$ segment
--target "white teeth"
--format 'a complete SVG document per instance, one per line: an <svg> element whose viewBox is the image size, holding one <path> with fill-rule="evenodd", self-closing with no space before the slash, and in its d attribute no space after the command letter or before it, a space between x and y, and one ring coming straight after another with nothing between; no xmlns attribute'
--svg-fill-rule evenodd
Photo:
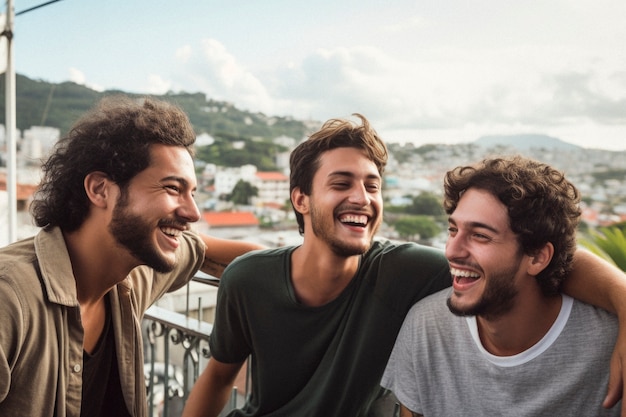
<svg viewBox="0 0 626 417"><path fill-rule="evenodd" d="M480 277L480 274L476 273L477 272L465 271L454 268L451 268L451 273L453 276L466 277L476 278Z"/></svg>
<svg viewBox="0 0 626 417"><path fill-rule="evenodd" d="M345 215L340 218L341 223L350 223L355 224L366 225L368 220L367 216L363 215Z"/></svg>
<svg viewBox="0 0 626 417"><path fill-rule="evenodd" d="M178 229L170 227L161 227L161 231L169 236L174 237L179 237L182 232Z"/></svg>

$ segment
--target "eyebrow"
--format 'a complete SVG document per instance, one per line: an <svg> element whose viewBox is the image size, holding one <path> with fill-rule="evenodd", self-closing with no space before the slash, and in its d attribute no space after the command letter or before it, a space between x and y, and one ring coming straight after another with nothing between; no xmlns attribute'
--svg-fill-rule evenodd
<svg viewBox="0 0 626 417"><path fill-rule="evenodd" d="M175 181L179 183L185 187L185 188L189 188L190 187L190 183L185 178L176 176L169 176L161 179L162 182L171 181ZM192 190L196 190L198 188L193 186Z"/></svg>
<svg viewBox="0 0 626 417"><path fill-rule="evenodd" d="M350 171L334 171L330 173L329 173L328 177L344 176L345 177L355 177L354 173ZM365 178L372 179L381 180L381 177L377 174L368 174Z"/></svg>
<svg viewBox="0 0 626 417"><path fill-rule="evenodd" d="M498 234L501 232L500 231L492 226L489 225L481 222L473 221L469 221L471 222L465 222L464 225L472 229L478 229L476 228L486 229L494 233ZM451 217L448 217L448 222L454 225L457 225L456 221Z"/></svg>

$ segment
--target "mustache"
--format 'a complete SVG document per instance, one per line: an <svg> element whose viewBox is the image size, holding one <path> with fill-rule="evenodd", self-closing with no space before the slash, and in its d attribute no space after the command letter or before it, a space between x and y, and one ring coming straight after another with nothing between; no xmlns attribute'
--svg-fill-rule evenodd
<svg viewBox="0 0 626 417"><path fill-rule="evenodd" d="M161 227L172 227L177 228L183 230L189 230L190 227L188 222L183 219L179 218L175 218L173 219L163 219L159 221L158 226Z"/></svg>
<svg viewBox="0 0 626 417"><path fill-rule="evenodd" d="M336 214L347 212L365 215L369 217L374 217L377 213L376 211L365 208L361 206L357 206L349 204L343 204L338 207L335 211Z"/></svg>
<svg viewBox="0 0 626 417"><path fill-rule="evenodd" d="M460 260L456 258L452 258L448 259L449 264L454 264L455 267L464 267L476 270L482 273L483 272L482 268L478 264L464 260Z"/></svg>

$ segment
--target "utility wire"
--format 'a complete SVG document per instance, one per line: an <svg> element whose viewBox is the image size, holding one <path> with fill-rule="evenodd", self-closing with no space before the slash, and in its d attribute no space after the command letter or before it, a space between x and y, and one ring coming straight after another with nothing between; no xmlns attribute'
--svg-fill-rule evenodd
<svg viewBox="0 0 626 417"><path fill-rule="evenodd" d="M62 0L52 0L47 2L30 8L19 12L16 12L15 15L16 16L29 12L48 5Z"/></svg>

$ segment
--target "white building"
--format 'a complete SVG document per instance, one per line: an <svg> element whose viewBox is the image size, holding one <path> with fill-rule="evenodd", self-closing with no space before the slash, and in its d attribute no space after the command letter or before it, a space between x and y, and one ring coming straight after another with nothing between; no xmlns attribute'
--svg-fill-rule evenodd
<svg viewBox="0 0 626 417"><path fill-rule="evenodd" d="M255 165L245 165L237 168L227 167L217 167L214 176L214 187L216 196L228 195L231 194L235 186L239 180L242 180L253 184L257 169Z"/></svg>
<svg viewBox="0 0 626 417"><path fill-rule="evenodd" d="M258 190L258 195L254 199L254 203L257 205L263 205L269 203L277 203L282 205L284 202L290 198L289 185L289 177L282 173L278 172L257 172L252 183Z"/></svg>
<svg viewBox="0 0 626 417"><path fill-rule="evenodd" d="M43 126L33 126L29 129L24 130L22 144L22 154L25 158L39 160L43 157L49 154L54 146L60 138L60 131L58 128Z"/></svg>

